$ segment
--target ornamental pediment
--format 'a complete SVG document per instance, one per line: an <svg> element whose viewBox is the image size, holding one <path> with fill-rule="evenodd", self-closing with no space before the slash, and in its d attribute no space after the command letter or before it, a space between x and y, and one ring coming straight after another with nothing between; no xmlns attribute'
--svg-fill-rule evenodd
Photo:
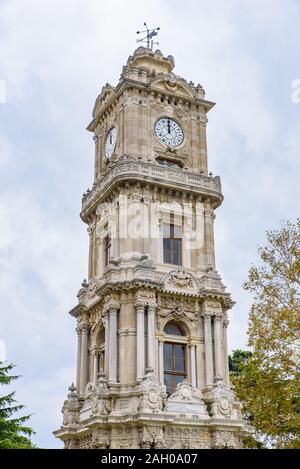
<svg viewBox="0 0 300 469"><path fill-rule="evenodd" d="M164 285L165 290L172 291L179 291L185 293L189 293L193 294L198 293L199 288L196 280L193 275L181 268L179 268L169 272L162 277L161 281Z"/></svg>
<svg viewBox="0 0 300 469"><path fill-rule="evenodd" d="M98 115L100 111L114 93L115 92L115 88L108 83L106 85L102 87L101 93L98 96L95 103L92 115L94 117Z"/></svg>
<svg viewBox="0 0 300 469"><path fill-rule="evenodd" d="M170 91L177 96L184 98L191 99L195 98L195 89L190 86L185 80L179 77L172 72L166 74L162 74L152 81L151 88L165 93Z"/></svg>

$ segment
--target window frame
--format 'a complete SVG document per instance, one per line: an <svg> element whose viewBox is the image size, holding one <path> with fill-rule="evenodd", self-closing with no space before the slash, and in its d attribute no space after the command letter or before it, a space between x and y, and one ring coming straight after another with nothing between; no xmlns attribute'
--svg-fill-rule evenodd
<svg viewBox="0 0 300 469"><path fill-rule="evenodd" d="M182 266L183 253L182 244L183 246L182 239L182 223L175 223L175 218L174 213L171 213L168 222L163 222L163 260L164 264L170 264L175 265ZM174 262L174 244L175 240L179 242L179 262L177 263ZM166 260L165 257L166 250L164 240L169 240L170 245L169 254L169 261ZM175 232L175 227L179 227L181 232L181 237L174 236ZM167 226L169 230L169 237L164 237L164 226Z"/></svg>
<svg viewBox="0 0 300 469"><path fill-rule="evenodd" d="M164 325L164 338L165 336L164 345L164 350L163 354L164 368L163 370L164 374L164 385L165 383L165 376L171 376L172 382L172 391L170 394L167 390L167 394L170 395L174 393L177 385L175 380L177 376L183 377L182 381L188 378L188 360L187 347L188 339L183 328L180 325L173 321L171 321ZM167 370L165 367L165 344L169 344L172 345L172 370ZM176 370L176 346L180 346L183 347L183 353L184 363L183 370ZM165 331L166 325L174 325L181 331L182 335L169 334Z"/></svg>

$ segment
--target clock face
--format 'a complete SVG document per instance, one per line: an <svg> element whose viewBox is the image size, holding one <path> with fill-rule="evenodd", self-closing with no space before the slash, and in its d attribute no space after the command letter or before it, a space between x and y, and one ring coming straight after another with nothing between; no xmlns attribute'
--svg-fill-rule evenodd
<svg viewBox="0 0 300 469"><path fill-rule="evenodd" d="M154 127L156 137L157 137L160 142L172 148L174 148L178 146L182 143L184 138L183 131L180 125L176 121L168 117L164 117L157 120Z"/></svg>
<svg viewBox="0 0 300 469"><path fill-rule="evenodd" d="M113 155L115 148L117 139L117 135L116 128L114 127L112 128L111 128L107 135L105 142L105 156L107 159L112 157L111 156Z"/></svg>

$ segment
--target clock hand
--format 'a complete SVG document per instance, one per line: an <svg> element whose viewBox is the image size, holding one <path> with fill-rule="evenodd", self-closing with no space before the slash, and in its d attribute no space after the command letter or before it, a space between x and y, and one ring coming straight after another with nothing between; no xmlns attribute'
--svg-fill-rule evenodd
<svg viewBox="0 0 300 469"><path fill-rule="evenodd" d="M170 121L168 118L168 131L169 135L171 130L170 129Z"/></svg>
<svg viewBox="0 0 300 469"><path fill-rule="evenodd" d="M112 135L110 133L110 146L112 143Z"/></svg>

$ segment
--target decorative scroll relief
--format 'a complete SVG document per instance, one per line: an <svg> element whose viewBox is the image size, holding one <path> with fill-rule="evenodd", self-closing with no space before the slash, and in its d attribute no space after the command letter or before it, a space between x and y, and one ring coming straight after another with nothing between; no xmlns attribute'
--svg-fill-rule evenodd
<svg viewBox="0 0 300 469"><path fill-rule="evenodd" d="M189 383L187 381L183 381L177 385L176 391L168 398L167 403L166 410L169 412L174 412L191 413L199 415L202 418L209 419L208 411L204 402L201 397L201 393L199 389L195 388Z"/></svg>
<svg viewBox="0 0 300 469"><path fill-rule="evenodd" d="M76 447L80 449L105 449L109 448L110 444L110 431L102 428L100 429L93 429L93 430L90 434L80 438L79 442Z"/></svg>
<svg viewBox="0 0 300 469"><path fill-rule="evenodd" d="M143 394L140 400L140 403L138 409L140 412L147 413L157 413L163 410L165 403L167 395L166 396L165 385L161 386L157 381L154 376L153 370L148 370L144 380L141 386Z"/></svg>
<svg viewBox="0 0 300 469"><path fill-rule="evenodd" d="M238 447L234 433L229 431L228 431L217 430L212 433L212 438L211 447L216 449L231 448L233 449Z"/></svg>
<svg viewBox="0 0 300 469"><path fill-rule="evenodd" d="M119 294L115 294L113 293L104 297L103 308L104 314L105 314L112 309L117 310L120 308L120 304L119 299L120 298Z"/></svg>
<svg viewBox="0 0 300 469"><path fill-rule="evenodd" d="M241 419L240 405L235 396L233 391L220 382L214 385L212 392L212 415L217 418L236 419Z"/></svg>
<svg viewBox="0 0 300 469"><path fill-rule="evenodd" d="M145 449L150 448L155 448L164 447L164 431L162 426L156 426L144 425L140 430L140 441L139 443L141 448Z"/></svg>
<svg viewBox="0 0 300 469"><path fill-rule="evenodd" d="M159 297L159 307L157 311L158 319L160 327L164 326L166 322L173 319L178 320L186 318L190 325L196 326L198 318L198 309L194 301L189 301L185 299L179 299L166 296Z"/></svg>
<svg viewBox="0 0 300 469"><path fill-rule="evenodd" d="M179 268L175 271L171 271L160 280L165 283L165 288L169 289L167 288L171 287L177 289L193 289L198 290L198 287L197 282L190 273L187 272L183 269Z"/></svg>

